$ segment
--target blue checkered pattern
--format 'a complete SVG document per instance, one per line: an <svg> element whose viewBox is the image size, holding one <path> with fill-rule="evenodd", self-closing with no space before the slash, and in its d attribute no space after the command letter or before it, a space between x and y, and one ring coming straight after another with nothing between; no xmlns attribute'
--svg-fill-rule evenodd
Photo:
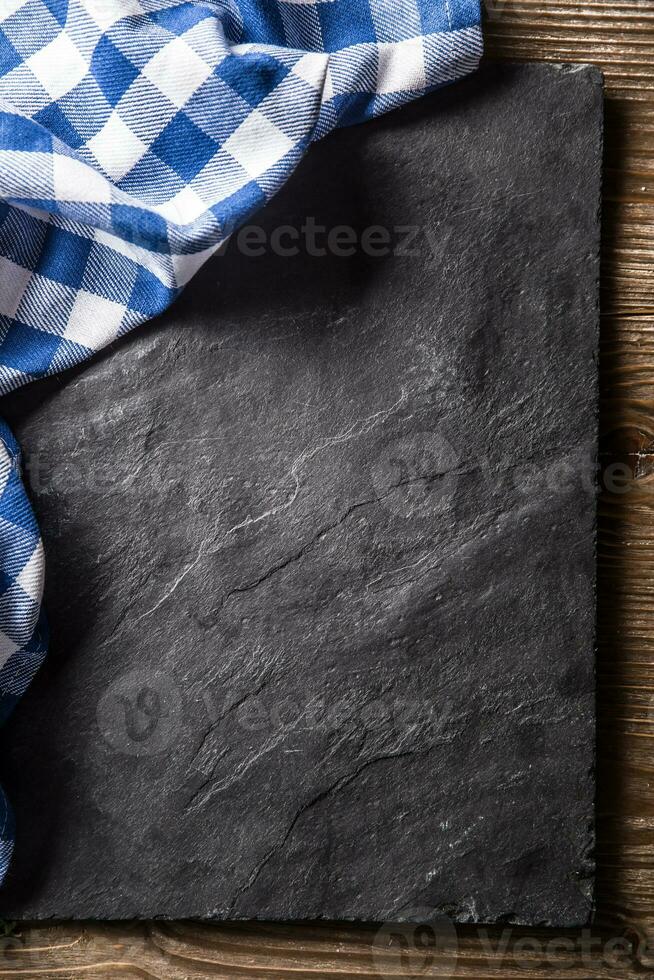
<svg viewBox="0 0 654 980"><path fill-rule="evenodd" d="M311 143L336 127L368 119L474 70L481 54L479 0L0 0L0 393L75 364L139 324L164 310L208 257L282 186ZM0 714L5 715L24 690L45 653L45 634L40 611L43 559L38 531L17 470L18 450L9 432L2 428L0 470ZM0 876L5 872L11 849L11 815L0 797Z"/></svg>
<svg viewBox="0 0 654 980"><path fill-rule="evenodd" d="M4 721L29 684L45 655L47 648L47 632L41 605L44 569L43 548L38 527L23 485L20 468L20 450L6 424L0 420L0 722ZM11 855L13 843L13 817L4 793L0 789L0 880L4 877Z"/></svg>
<svg viewBox="0 0 654 980"><path fill-rule="evenodd" d="M51 0L2 0L0 7L0 333L0 393L79 362L109 342L165 309L194 273L229 235L280 188L311 143L336 126L366 120L474 69L481 49L478 0Z"/></svg>

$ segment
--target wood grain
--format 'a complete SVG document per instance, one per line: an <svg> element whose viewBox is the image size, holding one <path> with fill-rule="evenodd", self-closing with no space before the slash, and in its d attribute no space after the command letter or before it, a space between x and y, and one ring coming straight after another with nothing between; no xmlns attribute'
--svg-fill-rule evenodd
<svg viewBox="0 0 654 980"><path fill-rule="evenodd" d="M75 978L228 978L313 980L334 978L439 977L575 980L642 977L654 970L654 0L573 3L569 0L487 0L486 46L489 57L517 60L591 62L605 70L606 114L603 238L601 370L602 385L602 468L606 489L600 499L598 615L599 641L598 684L598 914L594 932L560 933L510 928L493 930L461 929L455 946L435 932L389 935L372 927L163 924L75 924L18 928L0 943L0 976Z"/></svg>

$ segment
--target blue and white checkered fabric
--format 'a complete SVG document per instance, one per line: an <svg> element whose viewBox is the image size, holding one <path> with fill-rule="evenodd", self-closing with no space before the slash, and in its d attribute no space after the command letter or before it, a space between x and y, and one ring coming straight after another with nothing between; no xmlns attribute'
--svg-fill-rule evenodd
<svg viewBox="0 0 654 980"><path fill-rule="evenodd" d="M0 392L72 365L166 308L196 271L230 234L282 186L312 141L336 127L370 118L474 69L480 56L479 6L472 0L6 0L0 4L0 196L3 200L0 231Z"/></svg>
<svg viewBox="0 0 654 980"><path fill-rule="evenodd" d="M310 144L334 128L371 118L476 69L482 51L479 0L0 0L0 393L75 364L166 308L209 256L283 185ZM45 633L40 612L43 566L41 540L17 470L18 448L6 428L0 429L0 577L0 712L5 715L28 684L45 651ZM11 850L11 816L0 798L0 877L5 873Z"/></svg>
<svg viewBox="0 0 654 980"><path fill-rule="evenodd" d="M47 631L41 605L44 569L43 548L38 527L21 479L19 447L5 423L0 420L0 722L4 721L26 689L44 658L47 648ZM0 789L0 881L6 872L12 854L14 826L13 817L4 793Z"/></svg>

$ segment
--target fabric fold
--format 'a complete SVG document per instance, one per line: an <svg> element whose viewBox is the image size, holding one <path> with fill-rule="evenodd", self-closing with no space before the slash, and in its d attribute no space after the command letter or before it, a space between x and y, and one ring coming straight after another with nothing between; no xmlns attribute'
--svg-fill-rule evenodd
<svg viewBox="0 0 654 980"><path fill-rule="evenodd" d="M335 127L367 120L475 69L482 51L478 4L464 0L306 0L248 0L244 2L156 0L26 0L0 20L0 280L0 393L73 365L142 322L163 311L211 254L283 185L311 143Z"/></svg>
<svg viewBox="0 0 654 980"><path fill-rule="evenodd" d="M28 686L45 657L47 649L47 630L42 605L44 570L44 552L37 523L23 483L20 450L6 423L0 421L0 722L4 722ZM0 880L4 879L13 851L14 821L8 801L0 788Z"/></svg>

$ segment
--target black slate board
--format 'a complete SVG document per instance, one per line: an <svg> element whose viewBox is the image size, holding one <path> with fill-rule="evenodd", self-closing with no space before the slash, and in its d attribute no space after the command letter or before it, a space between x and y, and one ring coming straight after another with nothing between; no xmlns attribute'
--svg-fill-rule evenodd
<svg viewBox="0 0 654 980"><path fill-rule="evenodd" d="M84 368L17 393L0 405L21 440L48 554L47 596L53 636L51 658L3 734L1 777L18 813L16 862L0 895L2 917L163 917L404 919L423 909L469 920L570 925L588 920L592 897L594 709L594 477L596 438L601 77L591 68L487 67L474 78L367 126L338 133L314 148L284 192L254 222L269 235L281 225L352 226L358 239L353 255L311 255L325 240L304 231L297 256L242 256L233 243L204 269L168 315L117 344ZM379 256L385 237L370 225L389 230L392 249Z"/></svg>

